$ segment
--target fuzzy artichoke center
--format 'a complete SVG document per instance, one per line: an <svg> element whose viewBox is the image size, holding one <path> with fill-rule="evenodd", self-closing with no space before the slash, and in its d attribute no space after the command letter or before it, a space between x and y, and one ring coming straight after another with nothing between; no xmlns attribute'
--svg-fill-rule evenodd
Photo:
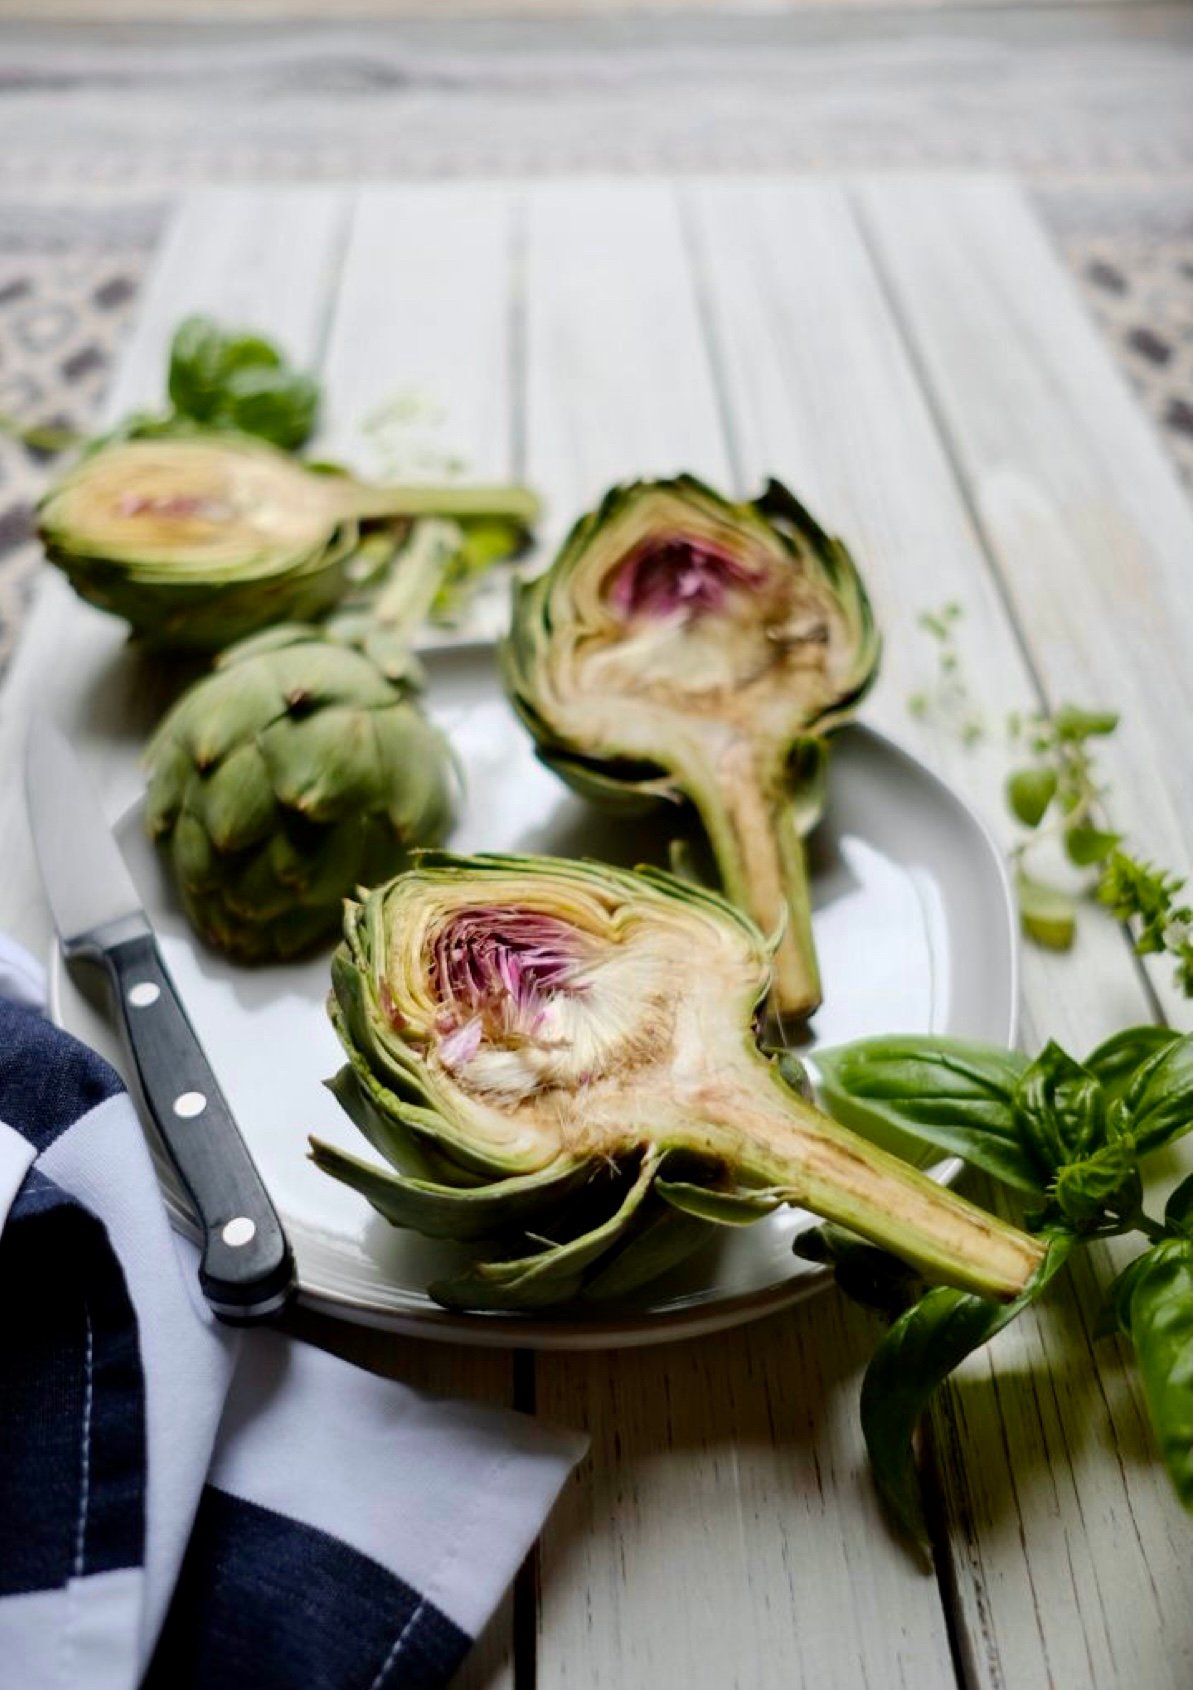
<svg viewBox="0 0 1194 1690"><path fill-rule="evenodd" d="M564 1151L612 1152L646 1142L663 1124L660 1098L679 1104L680 1079L702 1085L710 1073L740 1060L740 1027L765 987L768 963L743 933L674 898L645 890L633 903L605 888L596 871L562 891L545 876L490 876L482 897L460 897L450 878L434 871L394 881L385 902L384 964L374 988L392 1040L414 1047L477 1139L519 1155L528 1166L545 1164Z"/></svg>
<svg viewBox="0 0 1194 1690"><path fill-rule="evenodd" d="M630 749L658 738L661 723L682 714L688 727L703 737L728 730L759 740L783 741L815 719L845 690L854 653L846 620L832 593L769 534L699 520L669 497L631 523L615 524L568 585L574 600L570 613L552 612L556 632L557 691L564 714L576 707L586 718L610 718L603 733Z"/></svg>
<svg viewBox="0 0 1194 1690"><path fill-rule="evenodd" d="M505 906L474 906L454 912L428 936L425 952L429 984L436 1006L434 1029L439 1059L460 1087L511 1105L548 1092L582 1092L641 1063L667 1039L667 958L632 930L619 935L597 933L532 906Z"/></svg>

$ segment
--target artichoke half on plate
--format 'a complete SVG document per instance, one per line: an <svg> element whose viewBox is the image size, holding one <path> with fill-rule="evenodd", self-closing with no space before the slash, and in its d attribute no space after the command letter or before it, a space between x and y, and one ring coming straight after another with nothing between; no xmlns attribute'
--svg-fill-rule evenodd
<svg viewBox="0 0 1194 1690"><path fill-rule="evenodd" d="M691 477L618 486L574 527L549 571L519 589L505 657L506 684L545 761L582 794L600 803L639 808L662 797L689 799L707 833L726 895L769 933L785 927L775 955L773 1005L780 1014L808 1015L820 1001L803 842L823 808L827 732L847 718L875 676L880 646L865 588L845 546L825 533L790 493L773 480L753 503L731 503Z"/></svg>
<svg viewBox="0 0 1194 1690"><path fill-rule="evenodd" d="M349 588L387 563L412 519L433 514L509 526L509 551L516 551L538 506L533 494L520 487L424 486L374 487L335 470L315 470L256 438L191 429L176 435L118 441L89 453L50 490L38 508L38 530L50 561L62 569L83 598L126 619L147 645L212 651L281 620L313 621L329 610ZM379 551L369 544L368 523L382 526L371 538L391 541Z"/></svg>
<svg viewBox="0 0 1194 1690"><path fill-rule="evenodd" d="M1041 1245L823 1116L757 1046L753 1018L770 980L771 949L751 922L717 895L659 872L532 857L457 858L429 852L413 869L346 906L345 940L333 958L332 1020L349 1059L331 1089L388 1166L383 1168L313 1139L315 1163L362 1194L391 1222L432 1236L475 1241L482 1259L472 1272L429 1289L441 1303L459 1308L516 1310L623 1295L655 1276L707 1237L712 1223L746 1224L788 1202L807 1206L910 1260L931 1277L1000 1299L1017 1295L1041 1260Z"/></svg>

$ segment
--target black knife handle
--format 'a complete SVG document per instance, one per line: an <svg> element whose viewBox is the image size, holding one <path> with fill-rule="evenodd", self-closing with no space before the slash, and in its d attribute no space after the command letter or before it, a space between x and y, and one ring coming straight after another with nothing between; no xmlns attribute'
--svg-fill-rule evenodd
<svg viewBox="0 0 1194 1690"><path fill-rule="evenodd" d="M227 1321L245 1323L268 1318L282 1309L294 1286L293 1260L281 1223L162 962L152 935L143 933L96 950L109 973L143 1100L194 1207L202 1230L200 1285L214 1312Z"/></svg>

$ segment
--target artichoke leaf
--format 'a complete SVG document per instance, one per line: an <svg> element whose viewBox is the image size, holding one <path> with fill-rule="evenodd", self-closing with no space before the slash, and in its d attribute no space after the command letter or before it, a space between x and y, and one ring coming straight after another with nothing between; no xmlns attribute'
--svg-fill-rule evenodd
<svg viewBox="0 0 1194 1690"><path fill-rule="evenodd" d="M555 1306L580 1296L590 1266L604 1259L628 1236L644 1203L648 1201L659 1157L647 1154L634 1181L612 1215L577 1238L544 1247L536 1253L509 1260L478 1264L470 1273L430 1285L431 1295L447 1306L465 1309L521 1310Z"/></svg>
<svg viewBox="0 0 1194 1690"><path fill-rule="evenodd" d="M462 1187L435 1183L374 1166L314 1137L309 1140L311 1160L323 1171L360 1192L387 1221L432 1237L469 1241L490 1238L533 1217L541 1217L589 1174L583 1165L572 1164L482 1186Z"/></svg>

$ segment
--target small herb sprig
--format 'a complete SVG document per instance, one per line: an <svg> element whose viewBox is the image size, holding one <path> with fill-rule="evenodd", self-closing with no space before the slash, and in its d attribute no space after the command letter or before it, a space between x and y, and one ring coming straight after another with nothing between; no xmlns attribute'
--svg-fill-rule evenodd
<svg viewBox="0 0 1194 1690"><path fill-rule="evenodd" d="M860 1399L863 1428L879 1492L894 1518L913 1539L928 1545L912 1439L934 1391L959 1364L1038 1299L1075 1250L1099 1239L1138 1233L1147 1245L1107 1289L1098 1331L1122 1333L1132 1341L1159 1450L1183 1505L1191 1507L1192 1260L1190 1179L1174 1189L1159 1220L1144 1211L1140 1160L1191 1129L1191 1039L1166 1029L1146 1025L1116 1034L1079 1063L1051 1042L1034 1061L997 1047L935 1037L873 1039L815 1053L823 1104L834 1117L882 1142L893 1134L959 1157L994 1177L1026 1204L1026 1223L1048 1240L1046 1259L1025 1293L1005 1305L940 1286L928 1289L906 1265L836 1227L823 1227L796 1240L798 1255L833 1264L840 1288L893 1320L867 1368Z"/></svg>
<svg viewBox="0 0 1194 1690"><path fill-rule="evenodd" d="M1176 982L1188 997L1194 994L1191 906L1180 898L1186 881L1128 851L1122 835L1104 826L1103 808L1108 792L1097 763L1096 743L1112 736L1120 724L1117 713L1063 704L1055 713L1012 713L1006 723L1008 748L1016 760L1004 785L1009 811L1027 832L1008 852L1025 936L1047 948L1063 951L1073 947L1081 901L1096 901L1129 928L1138 954L1168 954L1174 961ZM955 632L963 614L960 604L951 603L917 618L936 648L936 672L932 688L909 698L909 710L921 719L930 719L952 732L969 748L987 734L961 665ZM1042 851L1055 845L1083 877L1075 890L1043 875L1037 867Z"/></svg>
<svg viewBox="0 0 1194 1690"><path fill-rule="evenodd" d="M929 687L910 696L908 702L909 711L920 719L937 721L947 726L969 748L985 738L987 727L970 693L957 644L956 629L963 615L961 604L950 601L937 610L926 610L917 617L917 624L935 644L936 670Z"/></svg>

